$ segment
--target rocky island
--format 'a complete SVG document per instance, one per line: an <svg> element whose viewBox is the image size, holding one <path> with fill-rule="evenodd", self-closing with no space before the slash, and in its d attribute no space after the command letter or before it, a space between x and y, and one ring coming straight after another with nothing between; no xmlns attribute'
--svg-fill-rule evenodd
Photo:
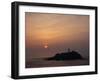
<svg viewBox="0 0 100 81"><path fill-rule="evenodd" d="M62 60L72 60L83 59L81 55L76 51L70 51L70 49L68 49L68 52L58 53L53 56L54 57L49 57L44 60L59 60L57 61Z"/></svg>

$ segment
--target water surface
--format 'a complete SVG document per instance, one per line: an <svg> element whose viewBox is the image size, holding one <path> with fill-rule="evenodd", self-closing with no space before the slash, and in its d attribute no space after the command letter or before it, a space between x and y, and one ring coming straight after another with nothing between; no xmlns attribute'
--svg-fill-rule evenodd
<svg viewBox="0 0 100 81"><path fill-rule="evenodd" d="M26 68L33 68L46 67L54 67L58 66L56 67L61 66L76 66L85 65L89 65L89 60L88 59L74 60L65 60L61 61L51 60L45 60L42 58L38 58L36 59L32 59L31 61L27 61L26 64Z"/></svg>

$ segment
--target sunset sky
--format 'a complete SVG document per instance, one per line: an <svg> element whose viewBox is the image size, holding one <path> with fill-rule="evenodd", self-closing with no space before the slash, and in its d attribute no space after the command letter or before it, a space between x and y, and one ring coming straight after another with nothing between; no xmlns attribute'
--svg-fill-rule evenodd
<svg viewBox="0 0 100 81"><path fill-rule="evenodd" d="M32 58L40 58L52 56L56 54L57 53L66 52L69 47L71 50L75 50L77 51L83 56L87 58L89 55L89 16L87 15L77 15L63 14L45 13L41 13L25 12L25 36L26 54L26 59L30 60Z"/></svg>

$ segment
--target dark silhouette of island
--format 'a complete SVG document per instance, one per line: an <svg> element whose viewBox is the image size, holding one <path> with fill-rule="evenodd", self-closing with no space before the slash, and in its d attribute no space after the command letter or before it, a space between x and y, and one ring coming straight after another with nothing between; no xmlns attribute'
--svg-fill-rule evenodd
<svg viewBox="0 0 100 81"><path fill-rule="evenodd" d="M76 51L70 51L69 47L68 50L68 52L58 53L53 56L54 57L49 57L44 60L59 60L57 61L62 60L72 60L83 59L83 57Z"/></svg>

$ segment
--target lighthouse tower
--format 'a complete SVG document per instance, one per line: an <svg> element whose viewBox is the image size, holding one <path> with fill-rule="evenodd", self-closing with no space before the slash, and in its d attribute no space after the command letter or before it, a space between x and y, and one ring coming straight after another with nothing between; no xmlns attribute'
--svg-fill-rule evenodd
<svg viewBox="0 0 100 81"><path fill-rule="evenodd" d="M70 48L68 48L68 52L70 52Z"/></svg>

